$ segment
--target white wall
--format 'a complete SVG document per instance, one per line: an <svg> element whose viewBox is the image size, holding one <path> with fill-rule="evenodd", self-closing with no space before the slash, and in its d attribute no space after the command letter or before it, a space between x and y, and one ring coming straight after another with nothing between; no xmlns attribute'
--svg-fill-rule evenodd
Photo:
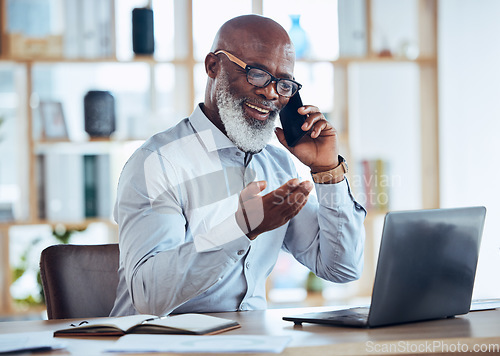
<svg viewBox="0 0 500 356"><path fill-rule="evenodd" d="M351 66L350 74L349 102L351 133L350 138L352 155L358 160L367 159L382 159L389 162L388 173L390 185L390 210L404 210L421 208L421 185L420 174L421 170L420 143L418 69L416 65L409 63L394 64L376 63L364 63ZM351 185L355 185L356 180L352 180Z"/></svg>
<svg viewBox="0 0 500 356"><path fill-rule="evenodd" d="M498 137L500 130L500 23L500 0L440 0L439 5L439 72L441 201L443 207L451 207L473 205L484 205L488 209L474 293L474 298L493 297L500 297L500 278L498 274L500 267L500 141Z"/></svg>

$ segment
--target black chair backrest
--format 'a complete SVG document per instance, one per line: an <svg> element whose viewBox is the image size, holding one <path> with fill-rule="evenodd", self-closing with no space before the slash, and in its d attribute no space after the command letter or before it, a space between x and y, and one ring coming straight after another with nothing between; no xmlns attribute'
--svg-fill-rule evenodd
<svg viewBox="0 0 500 356"><path fill-rule="evenodd" d="M119 251L118 244L107 244L103 245L53 245L42 251L40 262L41 278L46 302L48 319L80 318L108 316L114 304L118 282Z"/></svg>

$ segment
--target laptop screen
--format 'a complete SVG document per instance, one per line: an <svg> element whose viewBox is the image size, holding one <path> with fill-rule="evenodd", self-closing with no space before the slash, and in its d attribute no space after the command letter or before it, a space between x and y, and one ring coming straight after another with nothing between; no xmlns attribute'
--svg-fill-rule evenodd
<svg viewBox="0 0 500 356"><path fill-rule="evenodd" d="M447 317L467 313L470 306L485 214L485 207L425 210L400 212L391 212L386 215L377 268L368 323L371 326Z"/></svg>

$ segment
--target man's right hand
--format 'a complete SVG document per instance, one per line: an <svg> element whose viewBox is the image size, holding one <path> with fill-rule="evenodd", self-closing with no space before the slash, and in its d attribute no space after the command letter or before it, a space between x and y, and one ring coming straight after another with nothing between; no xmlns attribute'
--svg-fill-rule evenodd
<svg viewBox="0 0 500 356"><path fill-rule="evenodd" d="M306 203L309 195L313 188L313 184L309 181L300 182L299 179L292 179L277 189L261 197L259 193L265 189L267 184L265 181L257 181L249 184L241 191L239 199L239 207L236 213L236 219L239 226L252 241L262 233L280 227L296 216Z"/></svg>

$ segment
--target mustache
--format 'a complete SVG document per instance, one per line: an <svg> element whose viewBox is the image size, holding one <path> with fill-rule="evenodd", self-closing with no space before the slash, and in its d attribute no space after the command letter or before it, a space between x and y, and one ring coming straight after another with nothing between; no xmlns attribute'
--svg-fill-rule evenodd
<svg viewBox="0 0 500 356"><path fill-rule="evenodd" d="M282 107L278 107L274 102L272 102L265 100L258 100L250 98L246 98L242 100L240 104L242 104L245 102L259 106L262 106L268 108L271 112L278 113L281 111Z"/></svg>

